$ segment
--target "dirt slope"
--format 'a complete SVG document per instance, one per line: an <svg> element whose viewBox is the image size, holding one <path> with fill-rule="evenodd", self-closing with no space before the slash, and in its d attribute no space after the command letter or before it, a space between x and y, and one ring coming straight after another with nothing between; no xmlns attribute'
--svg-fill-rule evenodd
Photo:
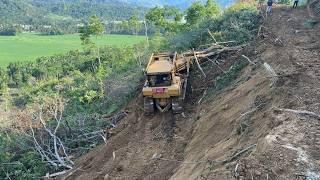
<svg viewBox="0 0 320 180"><path fill-rule="evenodd" d="M77 161L77 167L61 179L146 179L159 180L170 179L175 180L198 179L304 179L308 178L320 179L320 120L314 117L285 111L278 109L308 110L320 115L320 27L319 23L309 30L304 24L310 18L306 9L291 10L285 7L278 7L264 24L268 32L272 32L283 42L283 46L279 46L268 39L258 39L242 52L236 56L227 59L230 64L244 54L257 64L246 67L232 86L213 96L207 97L202 104L196 105L203 93L194 91L188 101L184 117L180 115L174 116L169 113L148 117L142 115L140 96L128 106L129 115L121 121L106 145L101 145ZM271 65L279 77L275 79L268 74L263 65L265 62ZM199 79L193 85L193 89L202 88L204 80ZM209 77L213 77L219 70L213 69Z"/></svg>

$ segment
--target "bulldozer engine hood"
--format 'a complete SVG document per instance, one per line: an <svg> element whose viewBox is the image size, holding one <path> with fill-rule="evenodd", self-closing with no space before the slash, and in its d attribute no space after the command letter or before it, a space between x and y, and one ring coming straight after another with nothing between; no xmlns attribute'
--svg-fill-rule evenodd
<svg viewBox="0 0 320 180"><path fill-rule="evenodd" d="M147 69L147 75L151 75L166 74L171 73L174 67L169 61L163 60L161 61L157 61L151 64Z"/></svg>

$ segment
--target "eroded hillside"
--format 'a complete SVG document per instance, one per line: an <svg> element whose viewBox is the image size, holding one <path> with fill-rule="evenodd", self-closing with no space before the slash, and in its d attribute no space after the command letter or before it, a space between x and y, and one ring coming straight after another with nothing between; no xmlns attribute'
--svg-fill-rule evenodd
<svg viewBox="0 0 320 180"><path fill-rule="evenodd" d="M217 75L222 74L221 70L215 66L206 72L209 78L204 79L200 76L194 76L192 80L192 91L187 101L185 112L181 115L157 114L153 117L143 116L141 97L137 97L126 109L127 116L110 132L112 136L107 143L98 147L78 160L74 169L66 174L62 179L170 179L174 180L201 179L320 179L320 172L320 125L320 104L320 25L314 19L311 21L307 8L292 9L287 7L276 7L272 15L268 16L258 33L256 40L250 44L242 51L230 55L224 59L225 63L219 67L226 71L232 64L247 56L251 62L241 72L240 76L227 87L219 91L212 92L208 90Z"/></svg>

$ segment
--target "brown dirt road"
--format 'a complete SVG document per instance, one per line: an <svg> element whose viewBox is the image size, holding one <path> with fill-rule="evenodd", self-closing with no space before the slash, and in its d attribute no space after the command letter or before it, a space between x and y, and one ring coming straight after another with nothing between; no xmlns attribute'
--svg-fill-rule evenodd
<svg viewBox="0 0 320 180"><path fill-rule="evenodd" d="M131 102L127 109L131 112L114 130L114 134L105 145L101 145L78 160L74 169L60 179L117 179L121 180L132 179L162 180L231 179L320 179L320 121L314 117L306 115L300 115L278 109L308 110L320 115L320 22L312 28L308 28L305 23L310 19L306 7L294 10L286 7L277 7L272 14L264 24L268 32L273 32L276 37L282 40L283 46L278 45L268 38L258 39L251 44L243 53L258 65L247 66L232 86L214 96L206 98L202 104L195 106L192 100L200 98L195 92L189 100L185 112L185 117L171 115L170 113L158 114L153 117L144 117L140 107L142 98L137 97L137 102ZM276 81L272 85L270 76L264 68L263 63L268 63L274 69L278 76ZM249 147L248 151L241 151ZM238 54L238 59L243 54Z"/></svg>

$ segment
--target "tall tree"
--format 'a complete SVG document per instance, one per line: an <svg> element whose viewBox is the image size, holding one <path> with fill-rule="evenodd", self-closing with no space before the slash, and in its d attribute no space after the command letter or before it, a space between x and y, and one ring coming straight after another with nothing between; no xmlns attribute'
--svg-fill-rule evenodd
<svg viewBox="0 0 320 180"><path fill-rule="evenodd" d="M89 20L89 32L93 35L97 37L97 36L101 36L103 34L104 30L104 26L100 19L95 15L93 16L91 16Z"/></svg>
<svg viewBox="0 0 320 180"><path fill-rule="evenodd" d="M206 9L206 17L211 18L216 16L220 14L220 10L219 6L215 0L207 0L205 7Z"/></svg>
<svg viewBox="0 0 320 180"><path fill-rule="evenodd" d="M103 34L104 30L104 26L103 24L98 17L94 15L90 17L89 22L82 27L81 27L79 31L80 33L80 38L82 42L83 45L87 45L92 44L92 42L90 38L91 36L95 36L96 38L101 35Z"/></svg>
<svg viewBox="0 0 320 180"><path fill-rule="evenodd" d="M186 11L186 20L189 25L193 25L197 24L203 20L206 15L206 7L204 6L199 2L194 2Z"/></svg>
<svg viewBox="0 0 320 180"><path fill-rule="evenodd" d="M158 7L154 7L156 8L153 8L149 11L148 12L145 17L146 19L149 23L153 23L156 27L160 28L164 28L166 31L173 32L177 32L181 26L181 21L183 16L179 9L172 7L162 7L164 8Z"/></svg>
<svg viewBox="0 0 320 180"><path fill-rule="evenodd" d="M138 17L134 15L135 16L130 17L128 21L128 23L131 29L132 33L133 34L137 35L140 29L140 25L138 19Z"/></svg>

